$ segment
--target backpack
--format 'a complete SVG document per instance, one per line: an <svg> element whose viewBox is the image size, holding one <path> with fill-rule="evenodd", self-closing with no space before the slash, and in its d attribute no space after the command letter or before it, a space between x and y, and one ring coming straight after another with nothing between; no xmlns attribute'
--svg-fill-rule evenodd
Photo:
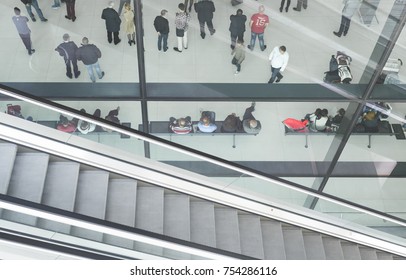
<svg viewBox="0 0 406 280"><path fill-rule="evenodd" d="M340 78L342 83L349 84L352 80L353 78L350 69L347 65L339 65L338 72L338 74Z"/></svg>

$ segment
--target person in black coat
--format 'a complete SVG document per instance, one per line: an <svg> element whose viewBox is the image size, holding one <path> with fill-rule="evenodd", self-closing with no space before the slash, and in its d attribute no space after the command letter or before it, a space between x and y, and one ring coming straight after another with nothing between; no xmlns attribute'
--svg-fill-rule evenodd
<svg viewBox="0 0 406 280"><path fill-rule="evenodd" d="M198 15L198 18L200 26L200 34L203 40L205 37L205 24L206 22L211 35L213 35L216 31L213 27L212 18L213 20L213 13L215 12L215 8L214 3L210 0L202 0L194 4L194 6L195 10Z"/></svg>
<svg viewBox="0 0 406 280"><path fill-rule="evenodd" d="M88 72L90 78L93 83L95 82L95 77L94 72L95 70L97 74L99 79L103 78L105 74L106 73L102 71L98 62L98 60L102 55L100 49L98 48L93 44L89 44L89 41L87 37L82 38L82 45L81 47L77 49L76 54L77 60L78 60L82 61L86 68Z"/></svg>
<svg viewBox="0 0 406 280"><path fill-rule="evenodd" d="M72 69L71 64L73 67L73 71L75 79L76 78L78 78L81 72L78 69L76 54L76 52L78 48L76 44L72 41L70 41L70 37L69 34L64 34L63 37L64 42L59 45L58 46L55 50L59 53L59 55L63 57L65 62L66 68L66 76L72 79Z"/></svg>
<svg viewBox="0 0 406 280"><path fill-rule="evenodd" d="M118 13L113 9L114 5L114 1L110 1L108 7L104 9L102 13L101 18L105 20L106 25L108 42L110 43L113 41L112 37L112 33L114 36L114 44L116 45L121 42L121 39L119 39L119 35L121 20Z"/></svg>
<svg viewBox="0 0 406 280"><path fill-rule="evenodd" d="M245 29L245 25L247 18L244 14L243 16L243 11L240 9L238 9L236 15L231 15L230 18L230 25L229 29L231 37L231 46L230 44L231 49L234 49L236 44L237 39L242 42L244 42L243 38L244 36Z"/></svg>
<svg viewBox="0 0 406 280"><path fill-rule="evenodd" d="M156 17L154 21L154 27L158 34L158 50L161 51L162 47L162 41L163 43L163 50L165 53L168 49L167 43L169 31L169 23L167 19L166 18L167 10L161 10L161 15Z"/></svg>

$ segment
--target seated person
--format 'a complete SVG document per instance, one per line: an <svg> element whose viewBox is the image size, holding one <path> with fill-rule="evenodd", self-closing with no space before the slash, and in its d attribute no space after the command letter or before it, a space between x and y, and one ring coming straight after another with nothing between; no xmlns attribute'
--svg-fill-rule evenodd
<svg viewBox="0 0 406 280"><path fill-rule="evenodd" d="M328 116L328 111L327 109L323 109L317 108L315 112L312 114L307 114L305 118L309 120L309 129L314 132L323 132L325 131L327 126L330 126L330 122Z"/></svg>
<svg viewBox="0 0 406 280"><path fill-rule="evenodd" d="M87 122L88 121L80 120L79 119L77 126L77 130L81 132L83 134L87 134L87 133L95 131L97 126L96 124ZM94 117L96 117L100 118L101 114L101 113L100 109L96 109L94 113L93 114ZM87 112L83 109L79 110L84 113L86 113Z"/></svg>
<svg viewBox="0 0 406 280"><path fill-rule="evenodd" d="M221 132L226 133L241 132L242 130L242 123L239 117L237 117L235 113L231 113L233 114L228 115L224 121L221 128Z"/></svg>
<svg viewBox="0 0 406 280"><path fill-rule="evenodd" d="M120 108L121 107L117 107L117 109L111 110L105 118L105 120L118 124L120 124L120 121L117 116L118 116ZM111 132L113 132L113 130L103 127L101 127L102 131Z"/></svg>
<svg viewBox="0 0 406 280"><path fill-rule="evenodd" d="M21 107L22 106L18 105L7 104L7 112L6 112L7 114L15 116L20 118L24 118L21 112Z"/></svg>
<svg viewBox="0 0 406 280"><path fill-rule="evenodd" d="M58 124L57 125L57 130L59 130L64 132L71 133L75 131L76 131L77 123L73 120L69 121L68 118L62 115L60 115Z"/></svg>
<svg viewBox="0 0 406 280"><path fill-rule="evenodd" d="M191 117L189 116L186 117L177 119L173 117L170 118L169 123L169 132L172 132L178 134L187 134L191 132L192 132L193 128L192 126Z"/></svg>
<svg viewBox="0 0 406 280"><path fill-rule="evenodd" d="M215 113L211 111L203 111L201 115L201 118L199 122L198 123L198 127L199 131L203 132L208 133L214 132L217 128L217 126L215 123Z"/></svg>
<svg viewBox="0 0 406 280"><path fill-rule="evenodd" d="M345 109L341 108L337 111L337 114L332 118L331 123L337 126L339 126L341 123L345 113Z"/></svg>
<svg viewBox="0 0 406 280"><path fill-rule="evenodd" d="M375 111L368 111L362 116L362 120L361 123L364 127L365 128L365 132L374 132L374 133L379 131L378 124L379 126L379 113Z"/></svg>
<svg viewBox="0 0 406 280"><path fill-rule="evenodd" d="M255 111L255 102L252 102L251 106L246 109L244 114L242 124L243 122L243 131L250 134L257 134L262 129L261 124L259 120L258 122L252 114L253 111Z"/></svg>

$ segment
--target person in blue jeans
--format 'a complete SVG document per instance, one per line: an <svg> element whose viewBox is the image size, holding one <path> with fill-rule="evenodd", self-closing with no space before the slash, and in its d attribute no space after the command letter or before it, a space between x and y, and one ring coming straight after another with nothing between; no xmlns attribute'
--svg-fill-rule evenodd
<svg viewBox="0 0 406 280"><path fill-rule="evenodd" d="M258 13L252 15L250 22L251 32L251 36L250 45L248 45L248 49L253 50L255 46L255 43L257 36L259 41L261 51L265 50L267 46L264 43L264 32L269 23L269 17L264 13L265 9L265 8L263 5L259 6Z"/></svg>
<svg viewBox="0 0 406 280"><path fill-rule="evenodd" d="M83 62L88 72L90 78L93 83L96 81L94 73L95 70L97 74L99 79L101 79L104 77L105 73L102 71L98 62L98 59L101 58L101 52L99 48L98 48L93 44L89 44L89 41L87 37L82 38L82 46L76 51L76 55L77 59Z"/></svg>
<svg viewBox="0 0 406 280"><path fill-rule="evenodd" d="M37 21L36 20L34 15L32 11L32 6L35 9L42 22L47 22L48 20L44 17L42 12L37 1L38 0L21 0L22 3L26 6L27 12L30 16L33 22Z"/></svg>
<svg viewBox="0 0 406 280"><path fill-rule="evenodd" d="M160 16L157 16L154 21L154 27L158 34L158 50L161 51L162 47L162 42L163 44L163 50L165 53L168 49L167 42L169 31L169 23L166 17L168 11L166 10L162 10Z"/></svg>
<svg viewBox="0 0 406 280"><path fill-rule="evenodd" d="M60 8L61 4L60 0L54 0L54 5L50 6L54 9L56 9Z"/></svg>

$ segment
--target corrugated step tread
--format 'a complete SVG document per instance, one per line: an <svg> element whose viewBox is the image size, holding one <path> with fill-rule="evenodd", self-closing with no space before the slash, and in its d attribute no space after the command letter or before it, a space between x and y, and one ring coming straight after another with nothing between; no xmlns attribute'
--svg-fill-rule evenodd
<svg viewBox="0 0 406 280"><path fill-rule="evenodd" d="M105 219L106 204L108 187L109 173L104 171L85 170L87 171L81 171L79 175L78 185L74 211L77 213L100 219ZM92 240L101 241L103 240L103 233L92 231L76 227L72 227L72 233L77 236Z"/></svg>
<svg viewBox="0 0 406 280"><path fill-rule="evenodd" d="M214 204L210 202L193 200L190 202L191 234L191 241L197 243L205 245L212 247L216 247L215 217L214 208Z"/></svg>
<svg viewBox="0 0 406 280"><path fill-rule="evenodd" d="M42 204L65 210L73 212L75 203L76 195L80 166L80 164L75 162L50 162L48 166L48 170L45 182L44 190L42 198ZM70 225L55 222L44 219L38 219L38 225L39 227L59 232L66 233L70 232Z"/></svg>
<svg viewBox="0 0 406 280"><path fill-rule="evenodd" d="M269 220L261 220L261 228L263 239L265 259L272 260L285 260L286 258L283 233L282 230L282 226L281 222L277 221Z"/></svg>
<svg viewBox="0 0 406 280"><path fill-rule="evenodd" d="M215 207L215 214L216 236L216 246L217 248L237 253L241 253L240 237L239 232L238 218L238 214L237 210L229 208L219 207Z"/></svg>
<svg viewBox="0 0 406 280"><path fill-rule="evenodd" d="M344 258L343 251L341 246L341 242L339 239L332 237L323 236L323 242L325 250L327 260L343 260Z"/></svg>
<svg viewBox="0 0 406 280"><path fill-rule="evenodd" d="M378 250L377 255L378 260L392 260L394 259L392 254L385 252L379 251Z"/></svg>
<svg viewBox="0 0 406 280"><path fill-rule="evenodd" d="M164 199L164 234L166 235L184 240L190 241L190 200L189 196L181 194L165 194Z"/></svg>
<svg viewBox="0 0 406 280"><path fill-rule="evenodd" d="M377 257L376 250L372 248L369 248L362 246L358 249L360 250L361 259L364 260L375 260L379 259Z"/></svg>
<svg viewBox="0 0 406 280"><path fill-rule="evenodd" d="M341 241L341 245L343 253L344 259L347 260L361 260L361 257L358 245L357 244L344 241Z"/></svg>
<svg viewBox="0 0 406 280"><path fill-rule="evenodd" d="M259 259L264 259L264 253L262 237L261 225L259 216L250 214L238 214L239 222L239 229L240 235L241 253L244 255Z"/></svg>
<svg viewBox="0 0 406 280"><path fill-rule="evenodd" d="M325 260L326 258L323 242L321 233L304 231L303 234L304 244L306 252L306 256L308 260Z"/></svg>
<svg viewBox="0 0 406 280"><path fill-rule="evenodd" d="M17 154L7 194L11 196L34 202L40 203L41 201L48 164L49 159L49 155L43 153L39 153L21 153ZM3 216L5 219L34 226L36 225L37 218L32 216L8 211L4 211Z"/></svg>
<svg viewBox="0 0 406 280"><path fill-rule="evenodd" d="M286 253L286 259L291 260L305 260L306 258L306 254L304 244L303 236L301 228L299 228L291 226L287 226L283 225L282 228L284 240L285 249Z"/></svg>
<svg viewBox="0 0 406 280"><path fill-rule="evenodd" d="M9 185L11 176L13 169L15 159L17 152L17 146L13 144L5 143L0 143L0 193L3 194L7 194L7 192Z"/></svg>
<svg viewBox="0 0 406 280"><path fill-rule="evenodd" d="M137 194L136 213L136 222L135 224L137 228L161 234L163 234L164 204L164 192L163 188L152 186L142 186L138 188Z"/></svg>
<svg viewBox="0 0 406 280"><path fill-rule="evenodd" d="M137 190L137 181L130 179L110 179L108 187L106 211L106 220L116 223L132 227L136 226L135 225L136 202ZM131 240L105 234L104 236L104 240L106 243L126 248L133 248L134 242Z"/></svg>

